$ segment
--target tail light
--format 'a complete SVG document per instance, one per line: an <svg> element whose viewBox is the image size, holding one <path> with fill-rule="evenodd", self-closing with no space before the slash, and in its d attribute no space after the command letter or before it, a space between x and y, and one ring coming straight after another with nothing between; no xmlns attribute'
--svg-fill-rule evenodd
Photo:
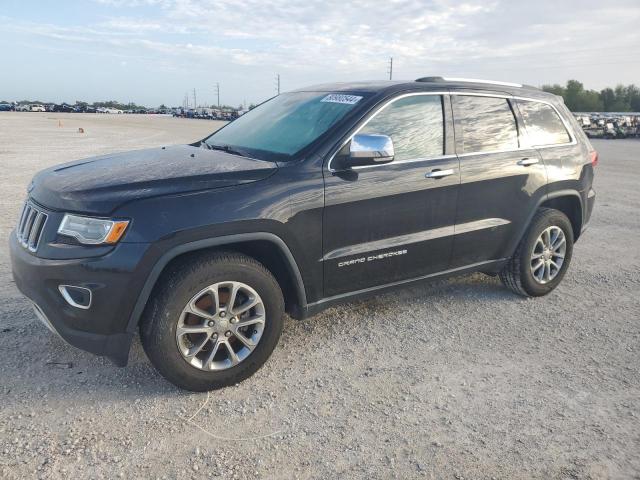
<svg viewBox="0 0 640 480"><path fill-rule="evenodd" d="M590 152L591 165L594 167L597 166L599 160L598 153L598 152L594 150Z"/></svg>

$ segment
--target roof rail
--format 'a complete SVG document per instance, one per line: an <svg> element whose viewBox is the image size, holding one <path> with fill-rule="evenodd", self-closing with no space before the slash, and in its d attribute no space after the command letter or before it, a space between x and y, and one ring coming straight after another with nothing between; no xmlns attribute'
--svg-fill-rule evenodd
<svg viewBox="0 0 640 480"><path fill-rule="evenodd" d="M431 82L444 81L444 78L440 76L430 76L426 77L422 77L415 80L417 82Z"/></svg>
<svg viewBox="0 0 640 480"><path fill-rule="evenodd" d="M418 82L430 82L447 81L454 82L477 83L481 83L495 85L515 87L521 88L524 86L519 83L508 82L488 80L467 78L442 77L436 76L430 77L422 77L415 80Z"/></svg>

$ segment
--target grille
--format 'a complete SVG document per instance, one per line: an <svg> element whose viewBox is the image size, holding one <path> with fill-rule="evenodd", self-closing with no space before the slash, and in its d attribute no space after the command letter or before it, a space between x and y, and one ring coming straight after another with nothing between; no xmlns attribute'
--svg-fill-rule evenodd
<svg viewBox="0 0 640 480"><path fill-rule="evenodd" d="M24 206L16 231L17 237L22 246L33 252L37 250L39 241L41 237L48 215L41 210L28 200Z"/></svg>

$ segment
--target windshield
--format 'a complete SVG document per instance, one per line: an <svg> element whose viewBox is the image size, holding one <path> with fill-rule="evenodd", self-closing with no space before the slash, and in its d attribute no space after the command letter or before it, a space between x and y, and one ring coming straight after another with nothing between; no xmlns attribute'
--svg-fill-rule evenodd
<svg viewBox="0 0 640 480"><path fill-rule="evenodd" d="M319 138L341 119L361 100L363 96L318 92L296 92L279 95L251 110L206 139L205 143L211 147L226 147L231 150L246 151L258 157L271 157L275 154L278 160L287 160Z"/></svg>

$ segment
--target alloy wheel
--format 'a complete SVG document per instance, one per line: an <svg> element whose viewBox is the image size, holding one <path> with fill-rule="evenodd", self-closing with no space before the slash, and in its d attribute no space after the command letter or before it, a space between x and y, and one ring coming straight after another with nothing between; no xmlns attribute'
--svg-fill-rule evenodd
<svg viewBox="0 0 640 480"><path fill-rule="evenodd" d="M546 227L535 242L531 257L530 266L531 272L535 281L541 284L545 284L555 279L561 270L564 262L566 251L566 238L562 229L556 226Z"/></svg>
<svg viewBox="0 0 640 480"><path fill-rule="evenodd" d="M245 360L254 350L262 337L266 320L264 303L256 291L248 285L234 281L225 281L208 286L192 297L182 311L177 323L176 340L178 348L183 358L191 365L201 370L208 371L222 370L230 368Z"/></svg>

